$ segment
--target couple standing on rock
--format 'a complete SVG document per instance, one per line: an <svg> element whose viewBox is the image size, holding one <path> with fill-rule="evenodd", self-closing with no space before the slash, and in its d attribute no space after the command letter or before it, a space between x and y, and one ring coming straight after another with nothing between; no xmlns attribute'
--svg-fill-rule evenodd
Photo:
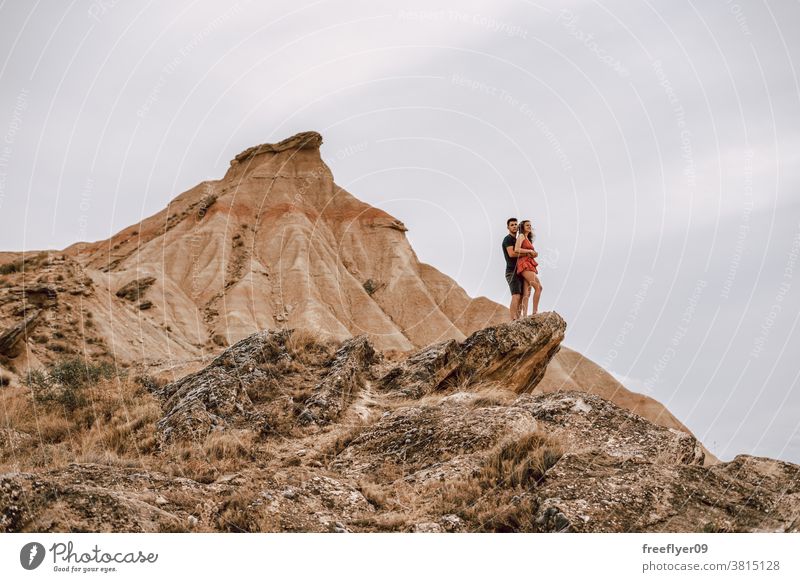
<svg viewBox="0 0 800 582"><path fill-rule="evenodd" d="M534 258L538 255L532 244L535 237L530 221L524 220L518 224L517 218L510 218L506 221L509 233L503 240L502 246L506 264L505 276L511 292L512 297L510 307L511 319L515 320L528 315L528 303L531 286L534 290L532 315L537 313L542 287L538 277L538 264Z"/></svg>

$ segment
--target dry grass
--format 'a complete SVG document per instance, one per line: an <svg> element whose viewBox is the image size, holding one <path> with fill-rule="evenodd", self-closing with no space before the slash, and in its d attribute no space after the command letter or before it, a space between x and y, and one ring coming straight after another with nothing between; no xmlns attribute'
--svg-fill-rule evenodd
<svg viewBox="0 0 800 582"><path fill-rule="evenodd" d="M425 395L420 398L406 397L394 397L381 403L389 410L396 410L408 407L437 407L446 398L460 392L465 392L473 395L469 403L472 408L479 408L491 406L505 406L510 404L519 396L514 392L494 383L475 385L468 382L464 376L461 380L460 386L465 389L453 388L446 391L434 392Z"/></svg>
<svg viewBox="0 0 800 582"><path fill-rule="evenodd" d="M312 365L316 366L321 365L331 357L333 353L333 344L325 337L306 330L294 329L286 342L286 348L292 358L305 365Z"/></svg>
<svg viewBox="0 0 800 582"><path fill-rule="evenodd" d="M516 393L501 386L494 384L487 384L481 386L477 391L476 398L469 404L474 408L480 408L492 406L507 406L513 403L518 396Z"/></svg>
<svg viewBox="0 0 800 582"><path fill-rule="evenodd" d="M451 392L463 392L468 391L475 381L475 374L471 372L465 372L462 368L458 368L456 371L442 381L440 390Z"/></svg>
<svg viewBox="0 0 800 582"><path fill-rule="evenodd" d="M165 379L149 376L103 378L81 389L81 400L67 407L58 401L35 399L33 387L8 388L0 392L0 428L9 428L34 437L12 450L0 451L0 473L6 469L21 470L44 467L61 468L72 462L87 462L126 467L143 467L208 483L213 481L223 474L236 471L252 463L255 458L256 435L251 431L214 431L200 443L186 442L160 448L156 424L163 415L160 404L152 393L153 389L164 384ZM263 459L270 456L261 451L258 458Z"/></svg>
<svg viewBox="0 0 800 582"><path fill-rule="evenodd" d="M534 497L529 493L543 480L548 469L554 465L564 453L564 446L551 436L534 431L514 441L498 446L488 454L480 473L457 480L431 485L424 495L433 500L432 512L439 515L453 513L466 522L472 531L536 531L536 524L532 521L536 510Z"/></svg>
<svg viewBox="0 0 800 582"><path fill-rule="evenodd" d="M351 525L376 532L407 532L409 529L409 516L401 513L386 513L378 515L355 519L350 522Z"/></svg>
<svg viewBox="0 0 800 582"><path fill-rule="evenodd" d="M259 499L260 490L247 487L243 487L236 490L231 496L224 500L220 509L214 519L216 531L237 532L241 533L250 532L276 532L285 531L280 516L265 510L261 504L254 503Z"/></svg>
<svg viewBox="0 0 800 582"><path fill-rule="evenodd" d="M365 425L359 424L355 424L343 427L328 444L320 449L319 457L325 462L329 461L340 453L357 437L364 431Z"/></svg>
<svg viewBox="0 0 800 582"><path fill-rule="evenodd" d="M236 492L224 501L216 519L216 531L239 532L260 532L257 517L257 513L250 505L254 496L253 492L248 489L243 489Z"/></svg>
<svg viewBox="0 0 800 582"><path fill-rule="evenodd" d="M481 477L484 481L498 486L527 487L533 486L542 480L547 470L554 465L565 454L562 445L541 432L532 432L516 440L506 444L491 453L483 469Z"/></svg>
<svg viewBox="0 0 800 582"><path fill-rule="evenodd" d="M208 436L203 444L203 450L209 459L214 461L233 460L243 459L247 460L251 460L253 456L255 434L249 430L241 430L239 431L214 431Z"/></svg>
<svg viewBox="0 0 800 582"><path fill-rule="evenodd" d="M0 453L0 472L7 463L12 463L16 469L46 465L52 468L62 467L71 462L93 460L115 465L128 466L141 465L147 457L155 453L157 443L155 423L162 415L159 403L141 384L130 378L115 376L111 378L101 378L79 388L79 397L68 401L56 399L38 399L35 386L11 388L0 392L0 421L3 427L27 434L32 437L24 447Z"/></svg>
<svg viewBox="0 0 800 582"><path fill-rule="evenodd" d="M309 331L306 330L294 329L286 341L286 347L288 352L293 356L299 355L315 345L318 341L318 336Z"/></svg>
<svg viewBox="0 0 800 582"><path fill-rule="evenodd" d="M213 431L201 441L196 442L186 441L173 443L164 447L157 456L151 457L150 464L152 468L174 476L186 477L202 483L212 483L222 475L236 472L253 464L257 457L262 461L267 461L274 456L269 446L256 451L256 434L249 430L238 430L234 431Z"/></svg>
<svg viewBox="0 0 800 582"><path fill-rule="evenodd" d="M357 485L359 490L367 501L377 509L382 509L386 507L388 503L388 497L381 486L370 482L362 481Z"/></svg>

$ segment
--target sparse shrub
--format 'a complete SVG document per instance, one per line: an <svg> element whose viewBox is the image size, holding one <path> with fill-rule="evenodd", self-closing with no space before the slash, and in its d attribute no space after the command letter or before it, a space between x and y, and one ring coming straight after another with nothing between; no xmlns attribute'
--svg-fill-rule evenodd
<svg viewBox="0 0 800 582"><path fill-rule="evenodd" d="M0 265L0 274L6 275L9 274L20 272L22 271L22 261L18 260L13 262Z"/></svg>
<svg viewBox="0 0 800 582"><path fill-rule="evenodd" d="M75 353L74 349L62 342L50 342L47 347L52 351L58 353L67 354L71 354Z"/></svg>
<svg viewBox="0 0 800 582"><path fill-rule="evenodd" d="M31 370L24 381L31 389L35 400L40 402L55 401L70 410L83 406L86 402L83 392L85 387L91 383L95 383L101 378L111 378L114 374L114 368L109 363L91 364L78 359L70 359L55 364L44 370L40 369Z"/></svg>
<svg viewBox="0 0 800 582"><path fill-rule="evenodd" d="M144 277L129 282L116 292L116 296L133 302L142 301L144 294L156 281L155 277Z"/></svg>
<svg viewBox="0 0 800 582"><path fill-rule="evenodd" d="M6 263L0 266L0 274L4 275L22 272L31 270L43 263L47 258L47 253L43 252L33 256L28 256L23 259L19 259L10 263Z"/></svg>
<svg viewBox="0 0 800 582"><path fill-rule="evenodd" d="M376 282L371 279L366 279L368 280L363 283L363 287L366 293L371 296L378 290L379 286Z"/></svg>
<svg viewBox="0 0 800 582"><path fill-rule="evenodd" d="M300 329L294 329L286 341L286 349L292 356L296 356L314 346L317 341L316 335L309 331Z"/></svg>
<svg viewBox="0 0 800 582"><path fill-rule="evenodd" d="M509 405L518 395L509 390L492 386L492 387L481 389L478 393L475 398L470 404L473 408L479 408L493 406L502 406Z"/></svg>
<svg viewBox="0 0 800 582"><path fill-rule="evenodd" d="M0 387L4 387L10 385L11 381L11 377L4 374L0 374Z"/></svg>
<svg viewBox="0 0 800 582"><path fill-rule="evenodd" d="M146 391L152 393L157 391L164 387L165 383L164 381L148 374L145 374L134 377L134 382L144 389Z"/></svg>

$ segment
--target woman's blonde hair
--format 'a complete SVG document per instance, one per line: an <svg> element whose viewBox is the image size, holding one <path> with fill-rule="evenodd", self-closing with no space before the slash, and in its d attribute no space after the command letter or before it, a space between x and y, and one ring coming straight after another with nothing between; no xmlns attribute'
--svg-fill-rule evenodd
<svg viewBox="0 0 800 582"><path fill-rule="evenodd" d="M519 223L519 227L518 232L520 234L525 235L525 224L531 224L531 220L524 220ZM529 241L533 243L536 237L532 225L531 226L531 232L526 235Z"/></svg>

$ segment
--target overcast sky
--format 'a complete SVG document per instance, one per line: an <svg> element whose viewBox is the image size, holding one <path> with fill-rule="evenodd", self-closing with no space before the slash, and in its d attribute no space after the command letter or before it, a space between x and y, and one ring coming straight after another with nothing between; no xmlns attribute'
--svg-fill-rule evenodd
<svg viewBox="0 0 800 582"><path fill-rule="evenodd" d="M800 3L793 0L739 3L731 1L479 2L159 2L49 0L0 2L0 250L63 248L79 240L99 240L162 209L176 195L203 180L222 178L230 159L245 148L311 129L323 134L322 153L340 187L404 220L417 255L457 280L469 293L508 303L500 245L508 216L533 219L544 292L540 309L557 311L569 322L565 343L596 361L633 389L659 399L723 460L743 452L800 462L800 330L800 88L798 77Z"/></svg>

